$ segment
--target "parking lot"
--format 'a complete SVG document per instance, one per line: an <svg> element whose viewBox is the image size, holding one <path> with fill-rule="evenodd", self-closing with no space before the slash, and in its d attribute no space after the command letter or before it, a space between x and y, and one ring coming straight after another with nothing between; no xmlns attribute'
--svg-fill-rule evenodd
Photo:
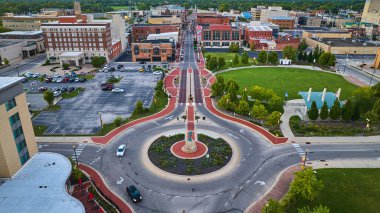
<svg viewBox="0 0 380 213"><path fill-rule="evenodd" d="M39 83L39 86L45 86L49 88L60 86L61 87L65 86L84 87L85 91L80 93L78 96L70 99L63 99L58 102L62 109L56 111L45 111L33 119L33 125L40 125L49 126L44 134L94 134L100 130L100 118L99 113L100 111L103 123L111 123L118 116L129 117L133 110L137 101L141 100L146 108L149 106L153 98L154 88L157 82L162 77L159 75L154 75L150 72L140 72L135 71L131 72L97 73L95 78L83 83ZM125 93L113 93L110 91L102 91L100 87L101 82L106 81L107 77L112 74L116 77L122 76L121 82L115 84L115 87L123 89ZM30 82L25 84L25 87L30 87Z"/></svg>

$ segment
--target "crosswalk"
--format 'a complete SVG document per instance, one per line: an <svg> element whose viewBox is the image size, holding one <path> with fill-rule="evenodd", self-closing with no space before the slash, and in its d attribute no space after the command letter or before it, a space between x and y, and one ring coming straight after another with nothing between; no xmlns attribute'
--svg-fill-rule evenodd
<svg viewBox="0 0 380 213"><path fill-rule="evenodd" d="M300 156L301 158L305 157L305 152L299 144L294 144L296 143L292 144L292 145L296 150ZM305 159L308 160L308 158Z"/></svg>
<svg viewBox="0 0 380 213"><path fill-rule="evenodd" d="M75 160L75 154L78 159L80 155L86 146L86 144L82 143L78 145L75 149L75 153L72 153L74 154L70 157L74 160Z"/></svg>

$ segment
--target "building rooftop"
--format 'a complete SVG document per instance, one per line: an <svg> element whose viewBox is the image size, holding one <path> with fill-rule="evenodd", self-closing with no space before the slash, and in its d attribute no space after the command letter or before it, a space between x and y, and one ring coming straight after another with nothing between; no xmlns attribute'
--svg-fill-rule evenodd
<svg viewBox="0 0 380 213"><path fill-rule="evenodd" d="M28 35L38 35L42 34L42 31L41 30L38 30L34 31L13 31L2 33L0 33L0 35L23 35L21 36Z"/></svg>
<svg viewBox="0 0 380 213"><path fill-rule="evenodd" d="M348 38L344 39L338 38L324 38L321 40L316 39L318 38L312 38L312 39L323 43L334 47L366 47L366 46L370 47L374 47L378 46L380 47L377 43L374 43L369 41L357 39Z"/></svg>
<svg viewBox="0 0 380 213"><path fill-rule="evenodd" d="M294 18L293 17L285 16L272 16L274 17L270 17L269 19L274 20L294 20Z"/></svg>
<svg viewBox="0 0 380 213"><path fill-rule="evenodd" d="M266 26L248 26L248 30L251 31L272 31L272 29L270 27Z"/></svg>
<svg viewBox="0 0 380 213"><path fill-rule="evenodd" d="M70 196L66 190L66 182L71 172L71 164L67 158L59 154L54 153L40 152L30 159L15 176L4 183L0 187L0 206L1 212L31 212L48 213L52 212L59 213L80 213L85 212L83 205L76 199Z"/></svg>
<svg viewBox="0 0 380 213"><path fill-rule="evenodd" d="M12 85L20 84L20 81L24 78L22 77L0 77L0 91L2 91L8 89L8 88L14 86Z"/></svg>
<svg viewBox="0 0 380 213"><path fill-rule="evenodd" d="M11 46L17 44L21 43L22 42L10 41L0 41L0 48L5 47Z"/></svg>
<svg viewBox="0 0 380 213"><path fill-rule="evenodd" d="M171 39L157 39L153 40L145 40L140 43L150 43L154 44L161 43L172 43L174 42L169 40Z"/></svg>
<svg viewBox="0 0 380 213"><path fill-rule="evenodd" d="M134 24L133 27L138 27L153 26L170 26L170 24Z"/></svg>

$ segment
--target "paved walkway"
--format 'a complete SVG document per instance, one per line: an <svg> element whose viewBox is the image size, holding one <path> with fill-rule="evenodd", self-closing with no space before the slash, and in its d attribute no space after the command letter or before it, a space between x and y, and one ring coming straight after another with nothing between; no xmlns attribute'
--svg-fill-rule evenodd
<svg viewBox="0 0 380 213"><path fill-rule="evenodd" d="M97 171L91 167L80 163L79 166L80 169L89 175L94 184L96 185L97 189L101 191L104 196L105 196L115 204L122 213L130 213L134 212L132 208L132 207L129 206L127 202L120 197L115 193L109 189L109 187L105 182L103 178L98 171Z"/></svg>
<svg viewBox="0 0 380 213"><path fill-rule="evenodd" d="M294 173L300 170L302 168L298 165L297 165L290 167L278 175L276 180L271 189L257 201L251 204L244 212L247 213L261 213L263 208L270 198L274 199L279 200L287 193L294 178Z"/></svg>
<svg viewBox="0 0 380 213"><path fill-rule="evenodd" d="M378 159L363 159L357 160L359 159L351 160L329 160L324 162L318 161L312 161L308 162L308 166L312 166L314 169L329 168L380 168L380 158Z"/></svg>
<svg viewBox="0 0 380 213"><path fill-rule="evenodd" d="M91 143L93 142L90 136L86 137L74 136L61 136L63 137L57 136L59 137L53 136L46 136L48 137L42 136L44 137L36 137L36 141L39 143L88 143L86 142Z"/></svg>

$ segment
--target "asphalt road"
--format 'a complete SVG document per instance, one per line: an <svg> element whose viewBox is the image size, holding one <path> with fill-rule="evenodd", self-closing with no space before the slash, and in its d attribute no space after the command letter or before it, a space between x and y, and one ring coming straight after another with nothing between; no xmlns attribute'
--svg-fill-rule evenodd
<svg viewBox="0 0 380 213"><path fill-rule="evenodd" d="M46 60L46 54L39 54L29 59L25 59L23 60L19 63L10 65L9 67L6 67L2 69L0 69L0 76L4 76L13 77L17 76L19 72L20 75L25 72L40 64L41 63Z"/></svg>
<svg viewBox="0 0 380 213"><path fill-rule="evenodd" d="M347 63L345 58L343 59L337 59L336 69L343 73L347 75L347 74L362 80L363 81L367 84L369 85L371 82L371 85L373 85L380 81L379 77L373 76L358 69L352 67L348 64L350 63L358 60L360 61L364 58L355 59L357 58L349 59L349 61ZM369 56L368 57L367 55L367 61Z"/></svg>

